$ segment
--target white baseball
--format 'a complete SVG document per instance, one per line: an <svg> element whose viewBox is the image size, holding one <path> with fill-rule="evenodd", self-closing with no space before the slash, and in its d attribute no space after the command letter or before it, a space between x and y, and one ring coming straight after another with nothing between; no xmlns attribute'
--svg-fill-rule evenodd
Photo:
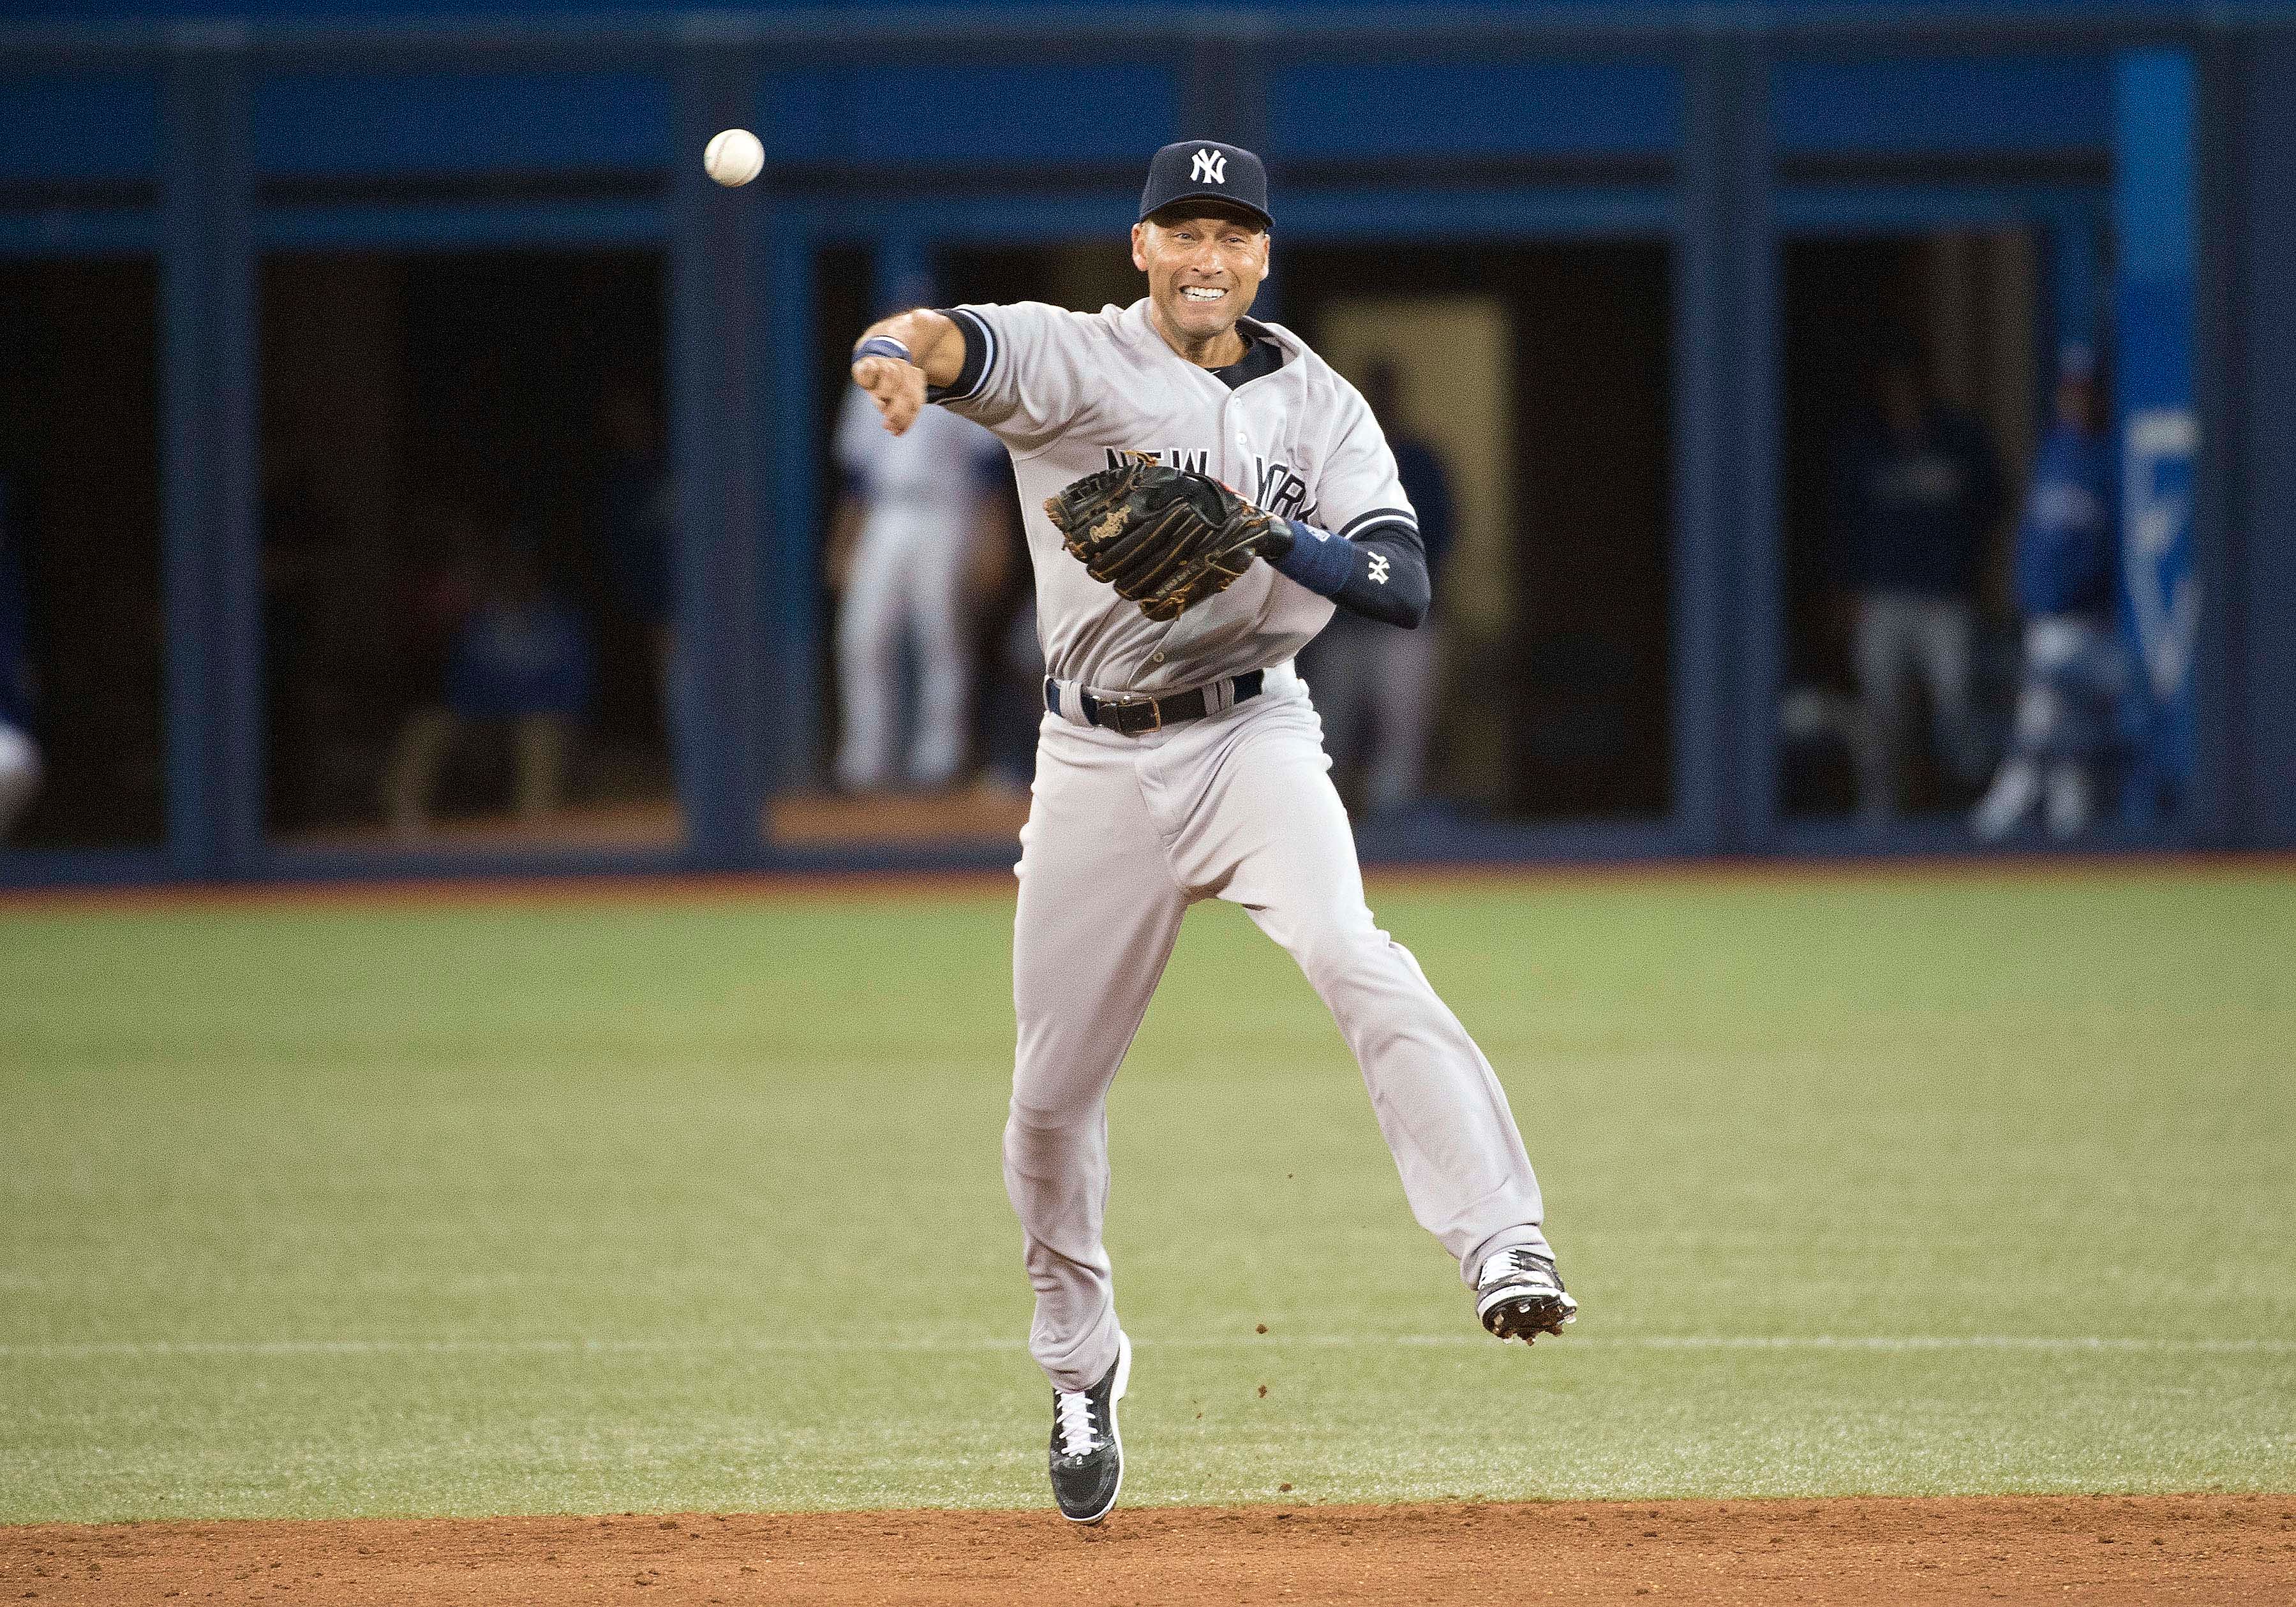
<svg viewBox="0 0 2296 1607"><path fill-rule="evenodd" d="M763 168L764 153L760 140L750 131L736 127L721 131L710 140L705 151L704 166L709 176L721 185L731 187L745 184L758 176Z"/></svg>

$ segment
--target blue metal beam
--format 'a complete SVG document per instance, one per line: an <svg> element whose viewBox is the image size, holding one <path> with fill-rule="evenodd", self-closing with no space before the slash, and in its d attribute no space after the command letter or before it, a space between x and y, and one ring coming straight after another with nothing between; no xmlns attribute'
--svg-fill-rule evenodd
<svg viewBox="0 0 2296 1607"><path fill-rule="evenodd" d="M1303 242L1436 240L1606 239L1663 236L1674 225L1675 202L1665 185L1594 185L1549 190L1450 189L1294 191L1283 197L1279 246ZM775 215L801 220L808 229L843 234L913 232L939 245L1046 243L1105 239L1114 250L1133 221L1138 193L1128 188L1078 192L775 198Z"/></svg>
<svg viewBox="0 0 2296 1607"><path fill-rule="evenodd" d="M2058 348L2067 342L2096 343L2104 332L2103 289L2108 276L2103 253L2109 210L2103 197L2097 206L2054 209L2047 220L2048 302L2044 313L2052 340L2045 343L2039 356L2045 389L2054 381Z"/></svg>
<svg viewBox="0 0 2296 1607"><path fill-rule="evenodd" d="M2188 840L2203 840L2222 811L2215 755L2202 764L2202 729L2220 713L2228 528L2220 519L2204 518L2196 498L2202 432L2195 358L2200 152L2195 146L2198 73L2190 52L2152 50L2125 53L2116 63L2114 440L2119 460L2121 609L2144 725L2126 804L2139 814L2155 812Z"/></svg>
<svg viewBox="0 0 2296 1607"><path fill-rule="evenodd" d="M2231 415L2245 431L2237 462L2241 493L2233 511L2243 532L2244 567L2236 579L2243 599L2243 676L2237 691L2244 744L2236 828L2243 846L2296 848L2296 192L2289 179L2296 170L2296 34L2251 41L2234 174L2238 192L2236 351Z"/></svg>
<svg viewBox="0 0 2296 1607"><path fill-rule="evenodd" d="M1187 45L1183 69L1179 127L1171 132L1171 138L1212 138L1255 151L1267 150L1269 123L1267 64L1270 45L1270 20L1264 17L1242 17L1234 30L1197 34ZM1291 29L1275 23L1283 38L1289 54Z"/></svg>
<svg viewBox="0 0 2296 1607"><path fill-rule="evenodd" d="M2200 147L2218 159L2205 168L2200 223L2199 393L2203 422L2196 530L2209 570L2208 594L2221 598L2221 610L2203 616L2202 765L2224 779L2200 799L2210 812L2198 824L2210 840L2243 847L2296 847L2296 262L2286 245L2296 234L2296 196L2288 177L2296 168L2296 37L2281 36L2214 43L2202 52Z"/></svg>
<svg viewBox="0 0 2296 1607"><path fill-rule="evenodd" d="M677 78L676 120L681 160L676 168L670 265L672 447L677 486L675 647L670 662L670 734L692 864L707 868L733 868L757 860L763 788L760 753L758 570L761 516L754 430L759 360L756 242L749 221L756 194L726 190L707 178L700 157L715 131L743 124L756 98L756 63L749 53L701 41L686 49Z"/></svg>
<svg viewBox="0 0 2296 1607"><path fill-rule="evenodd" d="M1785 659L1785 589L1780 484L1784 405L1780 374L1783 336L1775 209L1770 56L1747 47L1724 67L1725 113L1734 203L1730 208L1725 266L1732 281L1731 308L1734 342L1730 448L1735 465L1727 487L1735 592L1731 628L1736 642L1728 691L1736 710L1724 827L1745 849L1768 848L1777 820L1779 791L1777 717Z"/></svg>
<svg viewBox="0 0 2296 1607"><path fill-rule="evenodd" d="M769 657L764 679L772 716L767 775L776 788L810 785L823 717L818 665L823 647L821 541L816 515L820 416L814 367L817 311L815 278L817 240L800 217L782 208L760 208L754 222L767 257L767 309L762 326L768 355L767 396L757 416L771 433L766 483L771 486L772 518L765 534L767 575L761 607L767 627Z"/></svg>
<svg viewBox="0 0 2296 1607"><path fill-rule="evenodd" d="M166 737L169 859L180 875L201 880L250 873L262 857L263 768L260 555L255 477L256 382L252 207L244 63L234 53L220 49L181 53L168 66L163 95L162 394L163 583L166 613Z"/></svg>
<svg viewBox="0 0 2296 1607"><path fill-rule="evenodd" d="M1778 549L1777 299L1767 58L1740 43L1712 44L1691 67L1676 262L1675 396L1675 543L1672 569L1673 813L1685 847L1701 853L1745 851L1767 840L1775 816L1775 775L1774 728L1783 610Z"/></svg>
<svg viewBox="0 0 2296 1607"><path fill-rule="evenodd" d="M2193 406L2202 424L2194 471L2193 564L2202 578L2201 617L2194 644L2194 771L2183 824L2187 840L2204 848L2231 847L2239 840L2248 732L2241 717L2246 668L2246 601L2242 594L2249 534L2237 482L2246 427L2236 405L2240 234L2243 223L2237 205L2246 63L2221 41L2194 53L2194 92L2190 136L2194 152L2217 151L2225 160L2194 162L2192 278Z"/></svg>
<svg viewBox="0 0 2296 1607"><path fill-rule="evenodd" d="M931 276L931 254L927 242L912 226L891 227L878 237L873 254L871 316L882 316L898 304L915 305ZM939 299L936 286L931 299Z"/></svg>

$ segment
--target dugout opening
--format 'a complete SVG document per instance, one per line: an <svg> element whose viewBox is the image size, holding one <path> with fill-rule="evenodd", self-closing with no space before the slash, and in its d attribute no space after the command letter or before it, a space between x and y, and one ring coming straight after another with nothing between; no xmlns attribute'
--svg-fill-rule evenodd
<svg viewBox="0 0 2296 1607"><path fill-rule="evenodd" d="M1897 818L1964 812L1982 791L2004 741L2017 673L2017 628L2010 594L2011 541L2039 431L2055 355L2042 348L2039 297L2043 242L2035 230L2004 228L1791 239L1781 244L1784 680L1780 700L1781 812L1790 816L1857 816L1877 832ZM1961 652L1967 693L1958 711L1910 639L1894 658L1903 711L1894 740L1883 727L1873 668L1893 656L1877 651L1871 559L1859 554L1859 521L1872 526L1874 477L1923 473L1951 479L1938 493L1972 548L1964 579L1940 590L1970 620L1965 648L1942 638L1938 653ZM1874 459L1888 434L1883 414L1909 393L1939 422L1931 447L1908 448L1900 473ZM1940 546L1956 538L1910 515L1892 543Z"/></svg>
<svg viewBox="0 0 2296 1607"><path fill-rule="evenodd" d="M1669 809L1670 250L1662 242L1300 244L1283 252L1273 283L1282 299L1276 316L1303 332L1358 387L1372 384L1383 364L1399 371L1395 406L1402 430L1433 450L1449 470L1457 528L1436 576L1438 661L1423 799L1469 813L1525 821L1663 817ZM1378 809L1384 734L1374 708L1367 730L1343 732L1334 751L1342 784L1360 813ZM1312 686L1320 668L1329 685L1348 639L1328 631L1302 660Z"/></svg>
<svg viewBox="0 0 2296 1607"><path fill-rule="evenodd" d="M165 837L164 667L157 363L159 271L150 259L0 261L0 720L28 738L37 755L37 783L9 828L0 820L0 844L17 848L156 847Z"/></svg>
<svg viewBox="0 0 2296 1607"><path fill-rule="evenodd" d="M668 846L683 836L667 704L676 529L666 428L664 269L660 252L599 250L275 254L261 266L262 505L268 826L275 841L297 848L492 849Z"/></svg>

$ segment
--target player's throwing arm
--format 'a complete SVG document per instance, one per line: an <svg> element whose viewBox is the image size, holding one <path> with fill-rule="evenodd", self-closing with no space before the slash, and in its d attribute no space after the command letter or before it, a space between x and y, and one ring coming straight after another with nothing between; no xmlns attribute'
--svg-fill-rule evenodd
<svg viewBox="0 0 2296 1607"><path fill-rule="evenodd" d="M855 348L851 372L854 382L868 394L882 414L886 428L896 435L906 431L926 403L928 386L947 388L958 379L964 358L964 337L953 320L939 312L922 308L893 316L872 326Z"/></svg>

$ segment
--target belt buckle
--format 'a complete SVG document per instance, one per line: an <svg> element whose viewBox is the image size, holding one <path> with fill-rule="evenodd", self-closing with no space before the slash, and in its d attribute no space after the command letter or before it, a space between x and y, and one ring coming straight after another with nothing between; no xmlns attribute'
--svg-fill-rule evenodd
<svg viewBox="0 0 2296 1607"><path fill-rule="evenodd" d="M1144 734L1161 729L1163 723L1160 700L1154 697L1128 695L1115 700L1103 700L1103 706L1119 710L1116 728L1123 734ZM1121 711L1144 707L1151 712L1154 723L1136 730L1128 729Z"/></svg>

